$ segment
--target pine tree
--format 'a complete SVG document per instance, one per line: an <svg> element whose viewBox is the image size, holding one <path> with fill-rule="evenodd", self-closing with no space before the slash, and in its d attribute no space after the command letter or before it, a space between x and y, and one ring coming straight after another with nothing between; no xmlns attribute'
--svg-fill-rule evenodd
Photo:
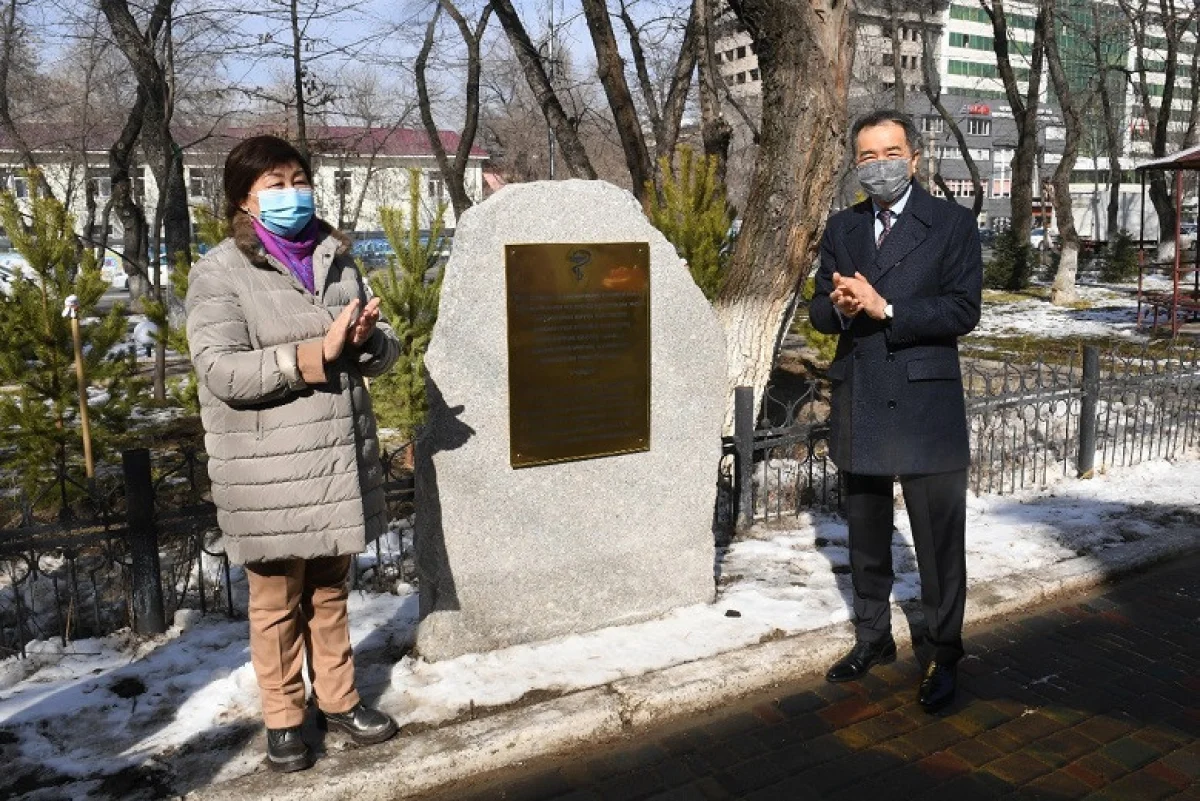
<svg viewBox="0 0 1200 801"><path fill-rule="evenodd" d="M722 282L723 250L729 239L732 211L725 199L725 189L717 179L718 159L714 156L697 158L691 148L683 147L678 151L679 167L677 172L672 171L668 158L661 159L660 166L663 177L663 190L660 198L648 187L647 216L675 247L681 258L685 260L696 283L710 301L716 297Z"/></svg>
<svg viewBox="0 0 1200 801"><path fill-rule="evenodd" d="M17 472L22 489L41 506L69 504L82 482L68 477L81 474L82 445L79 427L79 405L70 321L62 315L65 298L77 295L86 374L90 385L103 391L103 399L89 402L93 451L98 464L119 442L128 424L131 401L139 387L135 365L123 357L113 358L109 352L125 338L125 319L118 307L99 321L88 321L108 285L89 250L77 248L72 217L59 201L40 192L38 179L28 181L34 189L25 214L11 193L0 193L0 222L35 277L15 282L9 295L0 294L0 388L0 428L12 447L0 453L6 468ZM59 486L56 493L45 492L52 480Z"/></svg>
<svg viewBox="0 0 1200 801"><path fill-rule="evenodd" d="M370 276L370 287L380 300L381 312L398 336L401 346L400 356L393 369L373 381L371 387L373 403L381 425L398 429L405 437L412 437L425 419L427 408L424 371L424 358L437 317L442 279L441 270L428 282L425 274L438 263L446 205L441 203L434 213L427 236L423 236L420 228L421 208L421 172L413 168L409 172L407 209L385 208L380 211L383 229L393 251L385 268Z"/></svg>

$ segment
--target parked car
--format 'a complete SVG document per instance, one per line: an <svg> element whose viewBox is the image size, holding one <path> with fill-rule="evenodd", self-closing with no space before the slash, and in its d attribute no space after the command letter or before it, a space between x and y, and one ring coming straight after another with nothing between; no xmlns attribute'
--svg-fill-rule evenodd
<svg viewBox="0 0 1200 801"><path fill-rule="evenodd" d="M386 266L389 256L393 255L394 251L386 238L370 238L356 239L353 243L351 251L352 255L360 260L365 267L370 268Z"/></svg>
<svg viewBox="0 0 1200 801"><path fill-rule="evenodd" d="M1048 248L1052 248L1057 246L1057 237L1052 231L1048 236L1044 228L1033 228L1030 233L1030 245L1036 249L1040 249L1044 246Z"/></svg>
<svg viewBox="0 0 1200 801"><path fill-rule="evenodd" d="M984 247L993 247L995 243L997 234L995 230L990 228L979 229L980 244Z"/></svg>

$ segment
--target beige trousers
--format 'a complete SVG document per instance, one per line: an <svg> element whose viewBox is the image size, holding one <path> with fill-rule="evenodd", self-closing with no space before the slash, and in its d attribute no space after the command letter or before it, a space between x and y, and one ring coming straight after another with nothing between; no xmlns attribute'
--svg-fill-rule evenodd
<svg viewBox="0 0 1200 801"><path fill-rule="evenodd" d="M310 559L291 559L245 565L249 587L250 651L260 691L266 728L274 729L298 726L304 721L306 703L303 675L306 654L309 676L318 708L327 713L342 713L354 707L360 700L354 684L354 670L347 615L348 577L351 555Z"/></svg>

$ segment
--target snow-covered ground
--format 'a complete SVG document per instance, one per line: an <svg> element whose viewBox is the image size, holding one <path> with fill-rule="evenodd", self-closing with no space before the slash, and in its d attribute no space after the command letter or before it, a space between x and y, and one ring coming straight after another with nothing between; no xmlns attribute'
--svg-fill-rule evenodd
<svg viewBox="0 0 1200 801"><path fill-rule="evenodd" d="M990 337L1010 337L1031 335L1054 339L1080 337L1115 337L1135 342L1147 341L1148 330L1137 331L1137 286L1135 282L1108 286L1080 285L1078 291L1080 305L1086 304L1086 308L1056 307L1045 301L1030 299L1013 302L985 303L981 322L972 335ZM1146 289L1170 289L1170 280L1160 275L1153 275L1146 278Z"/></svg>
<svg viewBox="0 0 1200 801"><path fill-rule="evenodd" d="M262 749L256 687L248 656L246 623L184 613L167 636L142 642L125 633L71 644L39 643L31 659L0 662L0 749L7 769L0 779L0 794L30 792L29 797L127 797L183 790L261 769ZM737 542L718 560L722 586L717 604L682 608L662 619L434 663L406 654L415 633L417 602L410 586L399 585L395 594L354 594L351 603L352 633L359 659L359 681L364 694L413 730L514 703L530 695L564 693L738 649L772 637L813 630L848 620L850 594L845 524L834 517L813 514L782 527L764 528ZM972 583L1003 595L1006 583L1066 560L1105 562L1133 542L1167 532L1195 534L1200 516L1200 461L1190 459L1176 463L1153 462L1087 481L1061 481L1044 492L972 498L969 505L968 562ZM897 514L895 599L902 602L918 598L918 580L905 515Z"/></svg>
<svg viewBox="0 0 1200 801"><path fill-rule="evenodd" d="M182 612L168 635L144 641L124 632L63 647L56 642L34 643L30 659L0 661L0 796L35 799L160 797L261 769L263 742L245 622ZM658 620L433 663L412 657L418 602L410 586L398 583L393 594L352 594L350 616L360 687L368 701L380 704L411 732L531 698L586 688L734 650L785 634L794 634L848 621L851 610L845 523L830 515L803 515L784 526L760 527L719 557L720 593L716 604L686 607ZM1023 578L1060 564L1107 564L1145 539L1160 536L1200 538L1200 460L1194 455L1177 463L1152 462L1111 472L1089 481L1058 480L1046 490L970 498L968 528L968 568L972 585L993 594L1019 593ZM981 332L995 336L1028 333L1059 337L1120 334L1133 340L1134 310L1128 296L1085 287L1090 310L1057 309L1037 300L986 305ZM918 579L905 515L897 513L895 598L902 602L918 598ZM339 738L329 738L328 750L345 747Z"/></svg>

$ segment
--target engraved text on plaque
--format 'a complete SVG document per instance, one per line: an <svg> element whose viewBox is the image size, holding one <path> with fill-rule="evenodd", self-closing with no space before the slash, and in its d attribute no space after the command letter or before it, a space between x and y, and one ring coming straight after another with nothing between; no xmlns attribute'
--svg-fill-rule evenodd
<svg viewBox="0 0 1200 801"><path fill-rule="evenodd" d="M650 441L650 357L649 248L647 243L515 244L506 247L511 465L521 467L649 450Z"/></svg>

